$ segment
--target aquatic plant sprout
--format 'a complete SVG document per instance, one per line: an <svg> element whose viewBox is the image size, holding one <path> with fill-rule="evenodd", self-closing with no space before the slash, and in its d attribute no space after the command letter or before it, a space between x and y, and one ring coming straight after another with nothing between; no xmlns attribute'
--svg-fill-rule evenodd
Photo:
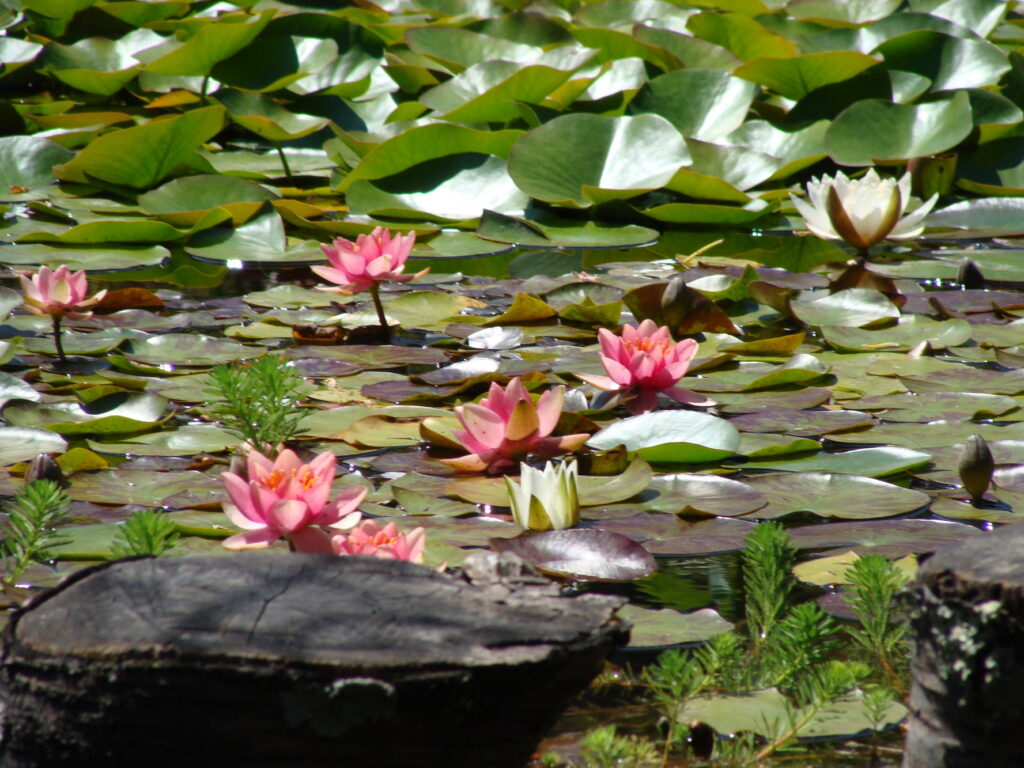
<svg viewBox="0 0 1024 768"><path fill-rule="evenodd" d="M911 198L911 175L907 172L898 180L882 177L872 168L861 179L851 179L839 170L834 177L825 176L813 178L807 185L808 202L791 193L791 199L811 233L824 239L840 239L863 252L883 240L907 240L920 236L924 230L923 222L939 197L937 192L911 213L904 215Z"/></svg>
<svg viewBox="0 0 1024 768"><path fill-rule="evenodd" d="M514 521L523 528L538 531L566 529L576 525L580 519L577 479L577 464L575 460L563 463L546 462L542 471L525 463L521 464L521 474L519 482L504 478L510 501Z"/></svg>
<svg viewBox="0 0 1024 768"><path fill-rule="evenodd" d="M462 428L453 430L453 437L472 451L464 457L442 460L445 464L459 472L500 472L514 467L529 454L547 458L574 451L586 441L589 434L551 435L562 413L565 388L560 386L544 392L535 403L518 376L503 389L498 383L492 383L487 396L478 402L457 406L454 410Z"/></svg>
<svg viewBox="0 0 1024 768"><path fill-rule="evenodd" d="M225 540L222 545L231 550L264 548L281 538L287 538L294 551L331 553L330 536L318 526L336 529L351 528L359 523L362 514L356 509L367 493L366 488L351 488L344 490L334 501L327 503L336 461L335 455L327 450L305 464L291 449L284 449L273 461L256 450L250 450L246 458L247 478L230 471L221 474L221 479L231 499L223 502L224 512L234 524L245 531Z"/></svg>
<svg viewBox="0 0 1024 768"><path fill-rule="evenodd" d="M92 314L91 309L105 297L107 290L102 290L91 297L87 297L87 278L84 269L74 273L65 265L61 265L54 271L43 265L37 273L30 276L20 275L24 306L32 313L38 315L49 315L52 319L54 340L59 359L63 362L66 358L61 341L60 321L66 317L70 319L84 319Z"/></svg>
<svg viewBox="0 0 1024 768"><path fill-rule="evenodd" d="M373 520L365 520L353 528L348 534L338 533L331 537L332 550L339 555L359 555L421 563L423 559L423 551L426 541L426 529L420 526L407 533L398 531L396 524L392 521L383 526Z"/></svg>
<svg viewBox="0 0 1024 768"><path fill-rule="evenodd" d="M618 392L628 400L625 407L635 416L657 408L658 394L662 393L681 403L700 406L714 405L712 400L675 384L685 375L699 345L692 338L673 343L668 327L659 327L648 318L637 327L625 325L619 337L602 327L598 332L601 349L600 358L608 376L576 374L578 378L602 390Z"/></svg>

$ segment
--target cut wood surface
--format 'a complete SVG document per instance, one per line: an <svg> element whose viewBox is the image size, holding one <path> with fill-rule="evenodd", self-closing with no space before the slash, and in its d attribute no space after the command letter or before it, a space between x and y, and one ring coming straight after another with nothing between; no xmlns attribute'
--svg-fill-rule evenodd
<svg viewBox="0 0 1024 768"><path fill-rule="evenodd" d="M912 588L911 615L914 645L912 664L911 712L903 768L1019 768L1024 765L1024 704L1024 525L1018 524L942 549L923 565Z"/></svg>
<svg viewBox="0 0 1024 768"><path fill-rule="evenodd" d="M0 688L5 706L2 766L112 765L367 766L520 766L569 699L597 673L606 655L625 639L626 629L613 615L620 599L594 595L563 597L557 584L522 570L518 560L489 553L457 578L403 562L370 558L247 552L240 556L145 559L116 562L83 571L18 614L7 627Z"/></svg>

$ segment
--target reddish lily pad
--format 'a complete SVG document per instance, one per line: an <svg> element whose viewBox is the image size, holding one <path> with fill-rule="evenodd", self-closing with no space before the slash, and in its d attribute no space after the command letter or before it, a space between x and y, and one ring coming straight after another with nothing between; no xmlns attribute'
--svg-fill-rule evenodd
<svg viewBox="0 0 1024 768"><path fill-rule="evenodd" d="M584 529L567 529L522 535L514 538L494 539L490 542L492 547L500 552L508 551L517 554L536 569L559 577L591 581L630 581L649 575L656 567L653 557L640 544L626 536L602 530Z"/></svg>
<svg viewBox="0 0 1024 768"><path fill-rule="evenodd" d="M831 549L854 550L858 555L879 554L888 557L898 557L910 553L918 554L932 552L944 546L983 534L979 529L966 524L933 520L880 520L831 523L827 525L807 526L790 530L791 544L799 549Z"/></svg>
<svg viewBox="0 0 1024 768"><path fill-rule="evenodd" d="M745 539L752 529L752 523L728 518L717 518L692 522L684 520L673 514L641 514L632 517L600 521L594 524L596 528L621 533L641 542L651 554L669 556L707 555L738 551L744 547Z"/></svg>
<svg viewBox="0 0 1024 768"><path fill-rule="evenodd" d="M767 409L730 418L730 422L743 432L775 432L798 436L815 436L872 426L876 421L869 415L861 412L849 410L821 410L817 411L799 410L789 410L781 409Z"/></svg>
<svg viewBox="0 0 1024 768"><path fill-rule="evenodd" d="M715 516L730 517L749 514L761 508L767 501L762 494L744 483L727 478L711 475L679 473L655 476L635 501L624 504L607 504L583 511L586 517L606 518L627 516L618 513L628 511L642 509L649 512L665 512L687 517L702 517Z"/></svg>
<svg viewBox="0 0 1024 768"><path fill-rule="evenodd" d="M774 473L747 478L747 484L767 497L767 506L749 515L761 519L778 517L797 512L810 512L826 518L857 519L883 518L912 512L929 504L929 496L922 492L897 486L877 479L853 475L796 472L792 473Z"/></svg>

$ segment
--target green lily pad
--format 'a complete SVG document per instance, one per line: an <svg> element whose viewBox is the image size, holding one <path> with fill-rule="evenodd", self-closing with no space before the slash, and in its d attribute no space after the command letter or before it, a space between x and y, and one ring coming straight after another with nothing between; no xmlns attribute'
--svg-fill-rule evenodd
<svg viewBox="0 0 1024 768"><path fill-rule="evenodd" d="M265 202L262 211L241 226L234 229L215 228L204 231L192 239L185 250L196 259L212 262L237 262L241 264L261 264L271 266L322 263L325 258L317 242L307 241L289 244L281 217L271 204Z"/></svg>
<svg viewBox="0 0 1024 768"><path fill-rule="evenodd" d="M227 14L214 18L203 19L203 22L187 40L172 38L163 44L141 52L136 56L144 63L147 71L155 74L185 76L208 76L214 64L230 57L245 47L260 34L276 13L276 9L266 9L257 17L240 14Z"/></svg>
<svg viewBox="0 0 1024 768"><path fill-rule="evenodd" d="M824 518L855 519L871 519L906 514L928 505L930 496L922 492L901 487L868 477L830 473L813 473L793 472L751 476L746 479L747 484L767 497L768 506L752 515L759 518L776 517L798 512L810 512Z"/></svg>
<svg viewBox="0 0 1024 768"><path fill-rule="evenodd" d="M57 433L47 429L28 427L0 426L0 466L9 466L18 462L31 460L41 453L48 453L59 454L67 450L67 442Z"/></svg>
<svg viewBox="0 0 1024 768"><path fill-rule="evenodd" d="M622 445L631 453L635 453L650 462L681 463L696 463L720 459L734 454L739 445L739 433L728 421L706 414L688 411L677 410L652 412L624 419L600 431L588 440L587 444L600 450L607 450Z"/></svg>
<svg viewBox="0 0 1024 768"><path fill-rule="evenodd" d="M653 243L658 237L657 230L635 225L611 225L590 221L581 223L547 217L540 219L530 219L507 215L492 211L484 211L475 234L484 239L523 247L552 249L571 248L618 248L637 247Z"/></svg>
<svg viewBox="0 0 1024 768"><path fill-rule="evenodd" d="M64 264L72 270L100 271L119 270L158 265L168 259L170 253L166 248L157 245L147 246L108 245L86 246L51 245L41 243L6 245L0 253L0 262L12 266L25 266L32 267L47 266L53 269Z"/></svg>
<svg viewBox="0 0 1024 768"><path fill-rule="evenodd" d="M833 121L825 136L826 149L835 162L844 165L872 165L880 161L894 161L942 153L959 144L972 131L973 117L968 95L961 91L929 102L916 105L897 104L875 99L862 100L845 109ZM875 126L873 130L864 132L863 125Z"/></svg>
<svg viewBox="0 0 1024 768"><path fill-rule="evenodd" d="M170 333L133 339L131 349L124 354L130 360L154 365L191 366L211 366L256 357L264 354L264 350L199 334Z"/></svg>
<svg viewBox="0 0 1024 768"><path fill-rule="evenodd" d="M0 200L23 199L26 194L33 196L31 192L55 183L54 166L69 160L74 156L72 152L45 138L34 136L5 136L0 139ZM23 187L27 192L12 192Z"/></svg>
<svg viewBox="0 0 1024 768"><path fill-rule="evenodd" d="M921 466L931 460L931 454L899 447L878 447L851 450L839 453L822 453L809 457L781 459L773 461L748 462L742 466L746 469L769 469L793 472L816 472L839 473L877 477L893 474Z"/></svg>
<svg viewBox="0 0 1024 768"><path fill-rule="evenodd" d="M696 720L707 724L719 733L726 734L750 731L767 738L775 737L777 729L794 720L803 721L800 711L792 712L792 702L774 688L736 695L717 694L713 696L699 696L688 700L676 715L677 721L688 723ZM826 738L851 737L861 733L871 731L877 726L893 725L905 718L908 712L907 708L897 701L890 702L879 723L870 717L860 694L856 692L821 708L796 733L797 738ZM826 0L816 0L817 5Z"/></svg>
<svg viewBox="0 0 1024 768"><path fill-rule="evenodd" d="M734 75L771 89L790 99L799 100L815 89L833 83L842 82L877 64L877 59L855 51L825 51L784 58L759 58L746 62L734 71Z"/></svg>
<svg viewBox="0 0 1024 768"><path fill-rule="evenodd" d="M193 456L203 453L216 453L237 447L242 442L241 438L214 425L198 424L189 424L170 431L163 431L114 442L86 441L92 450L102 454L145 456Z"/></svg>
<svg viewBox="0 0 1024 768"><path fill-rule="evenodd" d="M451 156L408 169L397 176L373 181L363 180L355 182L348 190L347 199L353 213L404 217L413 212L440 219L459 221L479 218L486 209L514 214L523 213L530 199L518 188L509 175L504 160L494 156L462 154Z"/></svg>
<svg viewBox="0 0 1024 768"><path fill-rule="evenodd" d="M689 154L679 132L663 117L648 114L617 118L577 113L562 116L528 132L511 149L508 159L508 172L519 188L534 198L570 207L585 208L595 202L633 197L664 185L681 166L689 162Z"/></svg>
<svg viewBox="0 0 1024 768"><path fill-rule="evenodd" d="M54 167L57 177L65 180L86 183L92 177L103 181L136 189L149 189L191 158L196 150L220 131L224 121L224 109L218 106L195 109L179 116L112 131L96 138L68 162Z"/></svg>
<svg viewBox="0 0 1024 768"><path fill-rule="evenodd" d="M801 320L809 325L826 326L833 325L859 327L900 316L900 312L885 295L875 290L863 288L852 288L829 294L803 293L790 303L793 313Z"/></svg>
<svg viewBox="0 0 1024 768"><path fill-rule="evenodd" d="M88 409L75 402L63 402L46 404L18 402L9 404L2 413L8 424L15 426L44 428L62 435L78 435L82 434L101 435L135 433L154 429L163 419L167 401L160 396L142 393L110 395L90 403Z"/></svg>
<svg viewBox="0 0 1024 768"><path fill-rule="evenodd" d="M703 642L718 634L732 630L734 625L720 616L715 610L708 608L686 613L668 608L654 610L635 605L626 605L618 610L618 615L632 625L628 647L632 648L665 646L687 643Z"/></svg>
<svg viewBox="0 0 1024 768"><path fill-rule="evenodd" d="M67 493L72 500L88 501L101 504L120 504L153 507L165 506L176 497L190 497L193 503L212 503L228 498L222 484L217 478L192 470L172 472L160 472L145 470L119 469L115 468L82 475L68 488Z"/></svg>
<svg viewBox="0 0 1024 768"><path fill-rule="evenodd" d="M633 114L651 113L662 116L675 126L683 136L712 141L724 137L742 124L758 91L757 86L753 83L714 69L679 69L652 79L638 93L629 106Z"/></svg>
<svg viewBox="0 0 1024 768"><path fill-rule="evenodd" d="M307 136L325 127L329 123L326 118L295 113L288 110L269 98L257 93L246 93L235 91L218 92L212 100L224 107L232 120L247 129L260 136L273 142L289 141Z"/></svg>
<svg viewBox="0 0 1024 768"><path fill-rule="evenodd" d="M936 321L921 315L899 317L897 324L883 329L871 330L840 325L822 325L821 333L832 347L839 351L882 351L905 352L926 341L933 349L943 349L963 344L972 337L972 326L966 321L958 318L944 321Z"/></svg>

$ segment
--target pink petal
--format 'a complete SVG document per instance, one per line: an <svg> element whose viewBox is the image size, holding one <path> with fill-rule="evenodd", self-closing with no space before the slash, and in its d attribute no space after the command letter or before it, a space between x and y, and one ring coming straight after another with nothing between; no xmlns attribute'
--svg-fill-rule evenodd
<svg viewBox="0 0 1024 768"><path fill-rule="evenodd" d="M553 431L561 415L563 409L565 389L563 385L548 390L542 394L536 405L537 427L537 433L539 437L545 437Z"/></svg>
<svg viewBox="0 0 1024 768"><path fill-rule="evenodd" d="M316 521L317 524L324 525L335 528L351 528L360 520L361 512L355 511L367 495L367 489L363 487L352 487L341 492L332 503L326 506Z"/></svg>
<svg viewBox="0 0 1024 768"><path fill-rule="evenodd" d="M320 553L329 554L333 553L331 537L320 528L309 526L292 533L288 537L296 552L309 553Z"/></svg>
<svg viewBox="0 0 1024 768"><path fill-rule="evenodd" d="M461 411L457 411L457 415L463 426L476 442L490 449L496 449L504 443L506 432L504 419L492 410L478 404L469 403L461 407Z"/></svg>
<svg viewBox="0 0 1024 768"><path fill-rule="evenodd" d="M716 401L703 395L681 387L673 387L664 390L664 394L678 402L694 406L708 406L715 405Z"/></svg>
<svg viewBox="0 0 1024 768"><path fill-rule="evenodd" d="M604 367L611 379L617 383L620 387L631 386L635 380L632 370L630 368L616 360L602 356L601 360Z"/></svg>
<svg viewBox="0 0 1024 768"><path fill-rule="evenodd" d="M229 472L223 472L220 477L229 495L233 506L240 516L238 520L232 519L235 524L242 528L253 527L242 522L242 520L247 520L260 527L267 523L253 499L250 484L236 474ZM231 514L225 506L225 512L231 518Z"/></svg>
<svg viewBox="0 0 1024 768"><path fill-rule="evenodd" d="M264 530L267 526L265 523L257 519L250 518L242 512L240 508L230 501L222 501L222 510L232 523L237 527L247 530Z"/></svg>
<svg viewBox="0 0 1024 768"><path fill-rule="evenodd" d="M494 457L494 452L482 454L472 453L462 457L439 459L442 463L457 472L468 473L475 473L482 472L488 469L491 463L490 459Z"/></svg>
<svg viewBox="0 0 1024 768"><path fill-rule="evenodd" d="M309 511L305 502L294 499L278 499L267 511L268 524L284 533L292 533L308 523Z"/></svg>
<svg viewBox="0 0 1024 768"><path fill-rule="evenodd" d="M222 542L222 546L230 550L239 550L265 548L281 537L280 533L270 528L266 528L259 530L248 531L229 537Z"/></svg>
<svg viewBox="0 0 1024 768"><path fill-rule="evenodd" d="M605 376L585 374L577 373L573 373L577 378L599 389L609 391L616 391L620 389L620 385L610 378Z"/></svg>

